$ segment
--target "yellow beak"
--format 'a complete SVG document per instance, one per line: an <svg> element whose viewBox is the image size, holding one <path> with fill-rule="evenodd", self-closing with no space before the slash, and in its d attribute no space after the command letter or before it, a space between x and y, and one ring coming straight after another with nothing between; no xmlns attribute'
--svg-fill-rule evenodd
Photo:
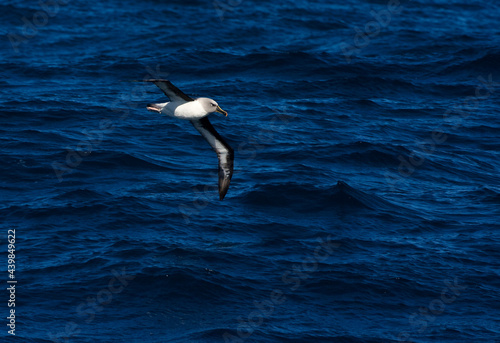
<svg viewBox="0 0 500 343"><path fill-rule="evenodd" d="M217 106L216 111L214 111L222 114L226 116L227 118L228 114L228 113L220 108L220 106Z"/></svg>

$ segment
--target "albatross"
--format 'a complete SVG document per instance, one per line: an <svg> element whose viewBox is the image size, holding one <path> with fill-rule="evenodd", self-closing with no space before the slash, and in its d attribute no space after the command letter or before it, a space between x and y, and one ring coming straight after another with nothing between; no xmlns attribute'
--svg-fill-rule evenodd
<svg viewBox="0 0 500 343"><path fill-rule="evenodd" d="M181 119L190 121L195 128L205 139L217 153L219 163L218 172L219 181L218 186L220 200L223 200L228 190L233 172L234 151L231 147L220 135L214 128L207 117L209 114L217 112L227 116L227 112L221 109L217 102L209 98L202 97L195 99L188 96L167 80L161 79L150 79L144 81L153 83L161 89L170 101L165 103L152 103L147 105L147 110L156 112Z"/></svg>

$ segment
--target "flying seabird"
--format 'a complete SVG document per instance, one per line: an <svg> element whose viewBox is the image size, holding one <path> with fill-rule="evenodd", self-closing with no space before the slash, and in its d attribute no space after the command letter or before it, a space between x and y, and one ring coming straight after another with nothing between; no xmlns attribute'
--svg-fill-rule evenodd
<svg viewBox="0 0 500 343"><path fill-rule="evenodd" d="M218 173L219 179L219 192L220 200L223 200L228 190L233 172L234 151L231 147L219 134L214 128L208 119L208 115L215 112L223 114L227 117L227 112L221 109L219 105L214 100L204 97L193 99L185 94L169 81L162 79L150 79L144 81L153 83L161 89L165 94L169 98L170 102L156 104L152 103L147 105L148 110L185 120L189 120L216 152L218 157L219 163Z"/></svg>

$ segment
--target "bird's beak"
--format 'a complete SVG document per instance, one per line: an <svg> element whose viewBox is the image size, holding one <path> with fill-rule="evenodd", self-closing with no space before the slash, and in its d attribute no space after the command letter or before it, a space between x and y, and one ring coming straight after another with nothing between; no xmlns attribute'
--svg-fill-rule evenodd
<svg viewBox="0 0 500 343"><path fill-rule="evenodd" d="M228 114L228 113L220 108L220 106L217 106L216 111L214 111L222 114L226 116L227 118Z"/></svg>
<svg viewBox="0 0 500 343"><path fill-rule="evenodd" d="M161 104L157 104L151 103L147 105L147 110L156 112L161 113L162 108L163 107L159 105Z"/></svg>

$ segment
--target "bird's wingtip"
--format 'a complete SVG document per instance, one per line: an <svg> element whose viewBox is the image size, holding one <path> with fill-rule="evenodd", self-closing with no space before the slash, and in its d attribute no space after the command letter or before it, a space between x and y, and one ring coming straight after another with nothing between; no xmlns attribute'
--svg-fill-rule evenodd
<svg viewBox="0 0 500 343"><path fill-rule="evenodd" d="M219 196L221 202L225 197L228 191L229 187L230 179L222 179L224 180L219 180Z"/></svg>

